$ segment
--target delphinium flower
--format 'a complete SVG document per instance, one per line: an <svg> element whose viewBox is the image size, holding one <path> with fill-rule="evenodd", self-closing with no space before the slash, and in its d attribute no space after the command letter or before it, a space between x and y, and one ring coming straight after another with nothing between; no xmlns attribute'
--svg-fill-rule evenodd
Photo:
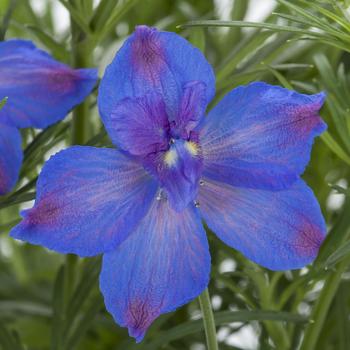
<svg viewBox="0 0 350 350"><path fill-rule="evenodd" d="M55 60L47 53L37 48L30 41L20 40L9 40L0 43L0 100L8 96L6 104L0 111L0 195L9 192L17 182L23 156L21 146L21 139L19 129L31 127L43 129L64 118L71 109L83 101L93 88L97 80L97 69L73 69Z"/></svg>
<svg viewBox="0 0 350 350"><path fill-rule="evenodd" d="M100 85L98 103L103 122L110 137L117 149L74 146L55 155L44 166L37 184L37 197L33 208L23 212L23 220L11 233L12 237L43 246L61 253L74 253L83 257L104 253L100 284L107 308L119 325L128 327L130 335L140 341L151 324L159 315L173 310L195 298L205 289L209 281L210 257L206 235L201 219L228 245L239 250L248 258L272 270L293 269L303 267L315 258L325 234L325 223L314 195L300 177L309 160L313 139L326 128L318 113L324 101L324 94L305 95L260 82L236 88L225 96L205 117L205 109L214 96L215 82L213 70L200 51L175 33L163 32L140 25L126 41L106 71Z"/></svg>

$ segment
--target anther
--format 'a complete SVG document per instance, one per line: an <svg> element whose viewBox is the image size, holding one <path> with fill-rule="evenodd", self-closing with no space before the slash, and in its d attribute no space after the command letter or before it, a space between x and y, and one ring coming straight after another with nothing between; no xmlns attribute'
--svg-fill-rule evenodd
<svg viewBox="0 0 350 350"><path fill-rule="evenodd" d="M194 201L194 205L197 209L198 208L200 207L200 203L198 201Z"/></svg>
<svg viewBox="0 0 350 350"><path fill-rule="evenodd" d="M175 143L175 139L173 138L172 137L169 141L170 146L171 145Z"/></svg>
<svg viewBox="0 0 350 350"><path fill-rule="evenodd" d="M202 186L206 183L205 182L204 180L200 180L199 183L200 186Z"/></svg>

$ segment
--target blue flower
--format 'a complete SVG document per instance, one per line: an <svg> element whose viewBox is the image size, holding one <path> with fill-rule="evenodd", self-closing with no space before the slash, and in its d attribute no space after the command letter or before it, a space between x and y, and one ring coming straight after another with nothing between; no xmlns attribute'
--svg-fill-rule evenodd
<svg viewBox="0 0 350 350"><path fill-rule="evenodd" d="M36 48L31 42L23 40L11 40L0 43L0 100L8 96L7 104L0 110L0 196L10 191L17 181L23 157L21 146L21 137L18 129L30 127L42 129L64 118L73 107L82 102L91 91L97 80L97 71L93 69L80 69L74 70L67 66L56 61L45 52Z"/></svg>
<svg viewBox="0 0 350 350"><path fill-rule="evenodd" d="M117 149L75 146L58 153L45 164L37 183L37 197L33 208L23 213L24 220L10 233L13 237L63 253L74 253L84 257L104 253L100 284L106 306L118 324L128 327L130 335L140 342L150 324L161 314L172 311L199 295L209 283L210 256L202 219L224 242L240 251L248 258L272 270L296 269L310 263L316 256L325 234L325 223L313 193L299 177L309 160L313 139L327 127L317 114L324 101L324 93L309 96L259 82L238 88L227 94L204 118L206 107L213 97L215 83L213 70L200 51L176 34L139 26L122 47L105 73L100 85L98 103L103 122Z"/></svg>

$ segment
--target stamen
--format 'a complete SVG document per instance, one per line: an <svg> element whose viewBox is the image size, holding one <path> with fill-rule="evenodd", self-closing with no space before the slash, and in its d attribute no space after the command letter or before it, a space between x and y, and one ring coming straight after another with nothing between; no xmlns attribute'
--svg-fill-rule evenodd
<svg viewBox="0 0 350 350"><path fill-rule="evenodd" d="M204 180L200 180L199 183L200 186L204 186L205 185L205 181Z"/></svg>
<svg viewBox="0 0 350 350"><path fill-rule="evenodd" d="M164 160L165 164L169 167L170 167L174 166L177 162L178 158L178 155L176 149L170 149L165 153Z"/></svg>
<svg viewBox="0 0 350 350"><path fill-rule="evenodd" d="M199 150L198 146L195 142L191 141L187 141L186 143L185 141L185 146L188 152L193 156L197 156L199 154Z"/></svg>
<svg viewBox="0 0 350 350"><path fill-rule="evenodd" d="M194 205L197 209L198 208L200 207L200 203L198 201L194 201Z"/></svg>

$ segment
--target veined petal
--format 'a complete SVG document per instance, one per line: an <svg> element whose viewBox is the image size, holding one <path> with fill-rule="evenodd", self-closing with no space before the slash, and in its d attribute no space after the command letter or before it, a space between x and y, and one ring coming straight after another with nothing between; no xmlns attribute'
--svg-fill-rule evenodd
<svg viewBox="0 0 350 350"><path fill-rule="evenodd" d="M0 195L3 195L9 192L14 186L17 182L22 162L23 156L21 145L21 135L17 129L0 123Z"/></svg>
<svg viewBox="0 0 350 350"><path fill-rule="evenodd" d="M160 94L154 93L150 93L142 97L134 98L126 98L117 104L116 108L112 111L111 120L107 127L112 140L116 146L134 155L141 155L158 152L167 149L169 144L168 136L169 124L165 109L165 105Z"/></svg>
<svg viewBox="0 0 350 350"><path fill-rule="evenodd" d="M22 40L11 40L0 43L0 98L7 96L9 100L0 112L0 120L9 125L21 128L29 127L44 128L64 118L71 109L82 102L90 93L97 81L97 69L79 69L75 70L53 59L50 55L35 47L31 42Z"/></svg>
<svg viewBox="0 0 350 350"><path fill-rule="evenodd" d="M91 256L112 250L126 238L147 212L157 189L157 185L138 163L126 157L116 150L88 147L74 146L55 155L46 163L39 177L37 185L37 197L33 208L23 212L23 221L11 231L11 237L31 243L41 245L61 253L72 253L82 256Z"/></svg>
<svg viewBox="0 0 350 350"><path fill-rule="evenodd" d="M153 203L150 210L133 234L114 251L104 255L100 281L100 287L104 297L107 310L112 314L116 322L122 326L128 327L130 335L134 337L138 342L142 340L146 331L154 320L161 314L172 311L198 296L208 284L210 268L210 258L207 239L197 211L192 205L180 213L173 211L164 199Z"/></svg>
<svg viewBox="0 0 350 350"><path fill-rule="evenodd" d="M99 108L104 124L108 127L112 113L118 103L126 97L138 97L143 96L150 92L157 92L162 95L166 105L166 110L170 120L175 120L178 114L182 95L185 84L191 81L202 81L206 87L205 95L207 104L212 98L215 91L215 78L212 68L201 52L177 34L169 32L163 32L144 26L138 26L133 34L126 41L115 57L112 63L108 66L100 84L98 102Z"/></svg>
<svg viewBox="0 0 350 350"><path fill-rule="evenodd" d="M273 191L257 189L235 188L226 184L205 179L204 184L199 190L199 202L202 215L210 229L214 231L220 239L230 246L236 249L255 262L272 270L283 270L300 268L313 261L317 255L320 246L325 236L326 229L324 220L317 201L309 187L301 180L294 183L289 189L280 191Z"/></svg>
<svg viewBox="0 0 350 350"><path fill-rule="evenodd" d="M296 181L309 161L313 139L324 131L326 126L318 114L326 96L322 93L315 95L304 95L283 88L262 83L253 83L249 85L237 88L225 96L209 114L205 121L200 133L200 142L203 150L204 166L204 175L215 180L226 182L232 185L253 188L278 189L286 188Z"/></svg>
<svg viewBox="0 0 350 350"><path fill-rule="evenodd" d="M186 133L185 137L187 137L192 130L195 129L198 124L202 119L205 113L207 105L206 90L206 86L203 82L197 81L192 81L184 85L183 94L181 100L180 106L179 115L176 121L177 127L181 131Z"/></svg>

